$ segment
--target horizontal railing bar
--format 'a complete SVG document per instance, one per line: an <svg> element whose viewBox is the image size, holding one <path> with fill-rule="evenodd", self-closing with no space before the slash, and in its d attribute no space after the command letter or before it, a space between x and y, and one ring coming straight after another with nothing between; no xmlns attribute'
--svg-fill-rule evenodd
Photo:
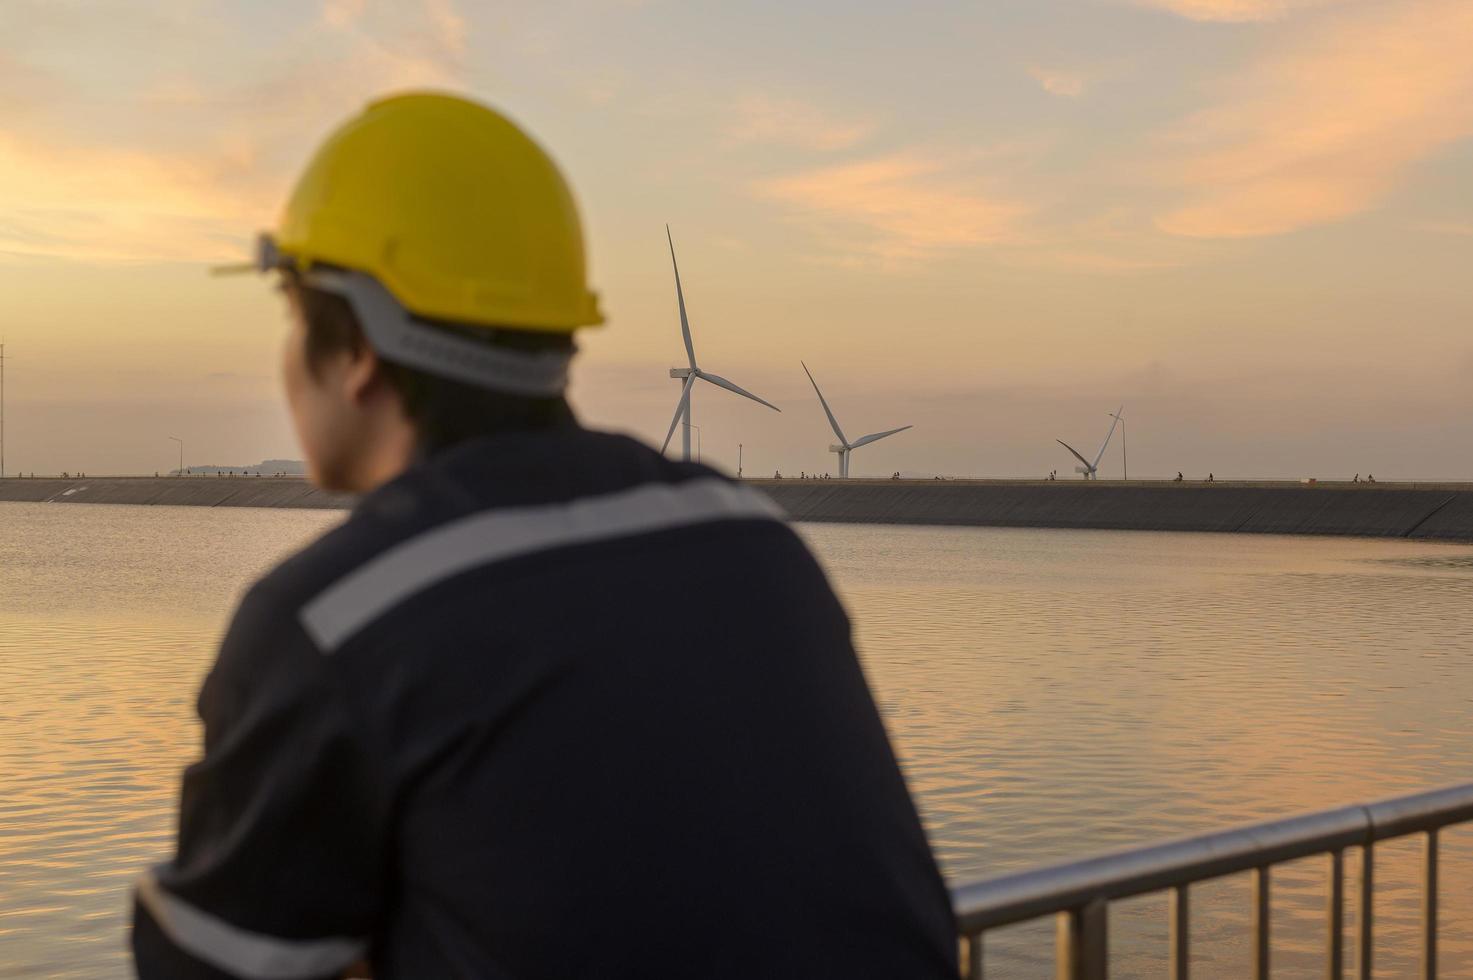
<svg viewBox="0 0 1473 980"><path fill-rule="evenodd" d="M1363 807L1346 808L1194 837L1002 877L954 889L952 898L960 932L967 933L1030 919L1098 897L1116 900L1358 844L1366 838L1368 823Z"/></svg>
<svg viewBox="0 0 1473 980"><path fill-rule="evenodd" d="M1372 840L1379 841L1439 829L1450 825L1473 820L1473 784L1464 784L1375 802L1365 806L1372 824Z"/></svg>
<svg viewBox="0 0 1473 980"><path fill-rule="evenodd" d="M963 885L951 890L959 934L968 935L1078 907L1094 899L1117 900L1324 853L1473 820L1473 783L1379 801L1363 806L1350 806L1137 848Z"/></svg>

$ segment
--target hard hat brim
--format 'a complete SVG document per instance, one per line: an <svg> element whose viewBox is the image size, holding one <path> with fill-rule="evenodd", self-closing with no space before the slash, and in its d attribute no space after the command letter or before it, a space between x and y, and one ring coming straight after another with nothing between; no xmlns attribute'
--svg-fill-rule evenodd
<svg viewBox="0 0 1473 980"><path fill-rule="evenodd" d="M303 284L342 297L353 310L370 346L380 358L440 377L486 389L523 397L555 397L563 394L567 387L573 348L526 351L476 341L418 321L381 283L366 273L347 270L316 269L303 274Z"/></svg>

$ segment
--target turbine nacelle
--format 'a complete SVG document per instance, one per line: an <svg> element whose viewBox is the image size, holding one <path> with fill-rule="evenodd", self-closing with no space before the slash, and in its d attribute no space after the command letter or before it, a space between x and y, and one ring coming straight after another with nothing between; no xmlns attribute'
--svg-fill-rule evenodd
<svg viewBox="0 0 1473 980"><path fill-rule="evenodd" d="M831 445L828 451L837 454L842 454L848 451L849 447L841 445Z"/></svg>

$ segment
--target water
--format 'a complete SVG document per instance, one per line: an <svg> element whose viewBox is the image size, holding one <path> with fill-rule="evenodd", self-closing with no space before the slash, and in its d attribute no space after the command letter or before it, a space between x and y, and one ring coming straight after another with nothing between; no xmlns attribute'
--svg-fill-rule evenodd
<svg viewBox="0 0 1473 980"><path fill-rule="evenodd" d="M1473 548L1423 543L1117 532L814 525L803 528L852 610L864 661L944 869L956 882L1140 842L1461 780L1472 780ZM128 974L124 949L128 886L138 870L167 854L179 771L198 749L193 699L233 600L255 574L341 518L328 512L3 504L0 515L0 977L100 977ZM1317 972L1325 866L1310 860L1274 874L1274 967L1281 976ZM1194 895L1197 976L1245 976L1248 884L1242 877L1200 887ZM1409 842L1378 851L1378 972L1404 976L1415 967L1416 846ZM1443 973L1473 976L1473 834L1456 830L1444 842ZM1117 976L1164 974L1166 929L1164 896L1130 902L1111 917ZM988 942L990 976L1051 976L1052 924L1005 929Z"/></svg>

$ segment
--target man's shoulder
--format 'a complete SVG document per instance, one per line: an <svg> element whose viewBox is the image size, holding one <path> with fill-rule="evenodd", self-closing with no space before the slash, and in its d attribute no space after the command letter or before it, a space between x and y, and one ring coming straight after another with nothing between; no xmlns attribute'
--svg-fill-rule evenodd
<svg viewBox="0 0 1473 980"><path fill-rule="evenodd" d="M519 525L532 527L536 517L571 507L579 509L578 520L626 521L632 527L677 517L681 505L691 510L690 519L742 512L759 517L780 517L778 510L766 497L700 464L671 461L628 436L580 429L553 435L525 435L456 447L418 465L361 499L343 522L277 565L254 585L243 601L237 618L246 629L277 628L299 620L303 607L347 577L391 552L453 535L456 528L501 517L500 531Z"/></svg>

